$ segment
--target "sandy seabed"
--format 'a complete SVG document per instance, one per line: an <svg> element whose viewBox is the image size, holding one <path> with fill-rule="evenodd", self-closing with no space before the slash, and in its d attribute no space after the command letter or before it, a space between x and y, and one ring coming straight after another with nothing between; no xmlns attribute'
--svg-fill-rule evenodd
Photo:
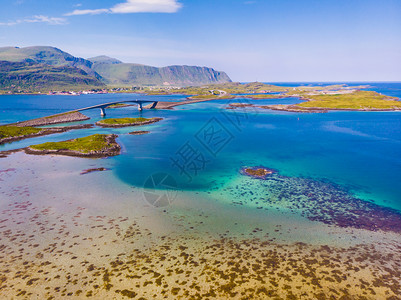
<svg viewBox="0 0 401 300"><path fill-rule="evenodd" d="M46 156L30 156L23 153L16 153L0 160L0 299L80 299L84 298L101 299L307 299L401 299L401 237L397 228L369 227L371 207L363 207L349 199L339 204L332 196L331 203L325 204L308 190L299 191L301 186L328 191L334 187L277 177L273 181L264 183L248 178L236 182L210 194L179 192L178 197L169 207L156 208L145 201L142 188L131 187L121 182L109 171L79 175L84 169L102 167L113 169L109 159L91 160L78 158ZM346 211L351 202L358 210L353 212L355 222L340 217L332 211ZM268 201L253 192L263 183L267 192L276 195ZM281 197L276 193L296 184L298 189ZM397 227L396 212L390 212L389 217ZM386 224L387 215L379 214L381 224Z"/></svg>

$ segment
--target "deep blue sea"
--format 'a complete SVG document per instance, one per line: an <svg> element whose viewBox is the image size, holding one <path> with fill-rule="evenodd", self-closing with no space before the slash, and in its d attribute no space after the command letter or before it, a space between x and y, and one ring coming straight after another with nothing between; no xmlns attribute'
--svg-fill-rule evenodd
<svg viewBox="0 0 401 300"><path fill-rule="evenodd" d="M179 189L204 192L216 192L238 179L241 166L264 166L278 170L282 176L303 177L327 181L337 184L364 200L401 210L401 112L332 112L321 114L305 114L256 109L225 110L229 102L238 102L242 99L205 102L177 107L172 110L145 110L140 112L134 107L114 109L107 109L107 117L127 116L160 117L164 118L162 122L138 128L104 129L99 127L25 140L0 146L0 150L10 150L48 141L58 141L96 133L117 133L123 148L122 155L108 159L113 168L112 174L129 185L142 187L151 174L164 173L171 174ZM0 96L0 125L49 115L87 106L119 100L150 99L165 101L177 101L186 99L183 95L165 96L150 96L134 94L105 94L99 95L64 96L38 96L20 95ZM391 96L401 97L401 83L352 83L347 85L369 84L369 89ZM242 100L251 103L265 104L296 103L298 99ZM83 112L92 119L85 123L93 123L101 118L98 109ZM131 130L151 130L150 134L138 136L128 135ZM315 84L320 83L279 83L279 85Z"/></svg>

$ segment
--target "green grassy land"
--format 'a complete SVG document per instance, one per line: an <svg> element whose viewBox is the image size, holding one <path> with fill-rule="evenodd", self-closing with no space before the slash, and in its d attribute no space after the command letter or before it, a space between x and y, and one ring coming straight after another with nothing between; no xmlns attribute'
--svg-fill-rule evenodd
<svg viewBox="0 0 401 300"><path fill-rule="evenodd" d="M131 105L133 104L118 103L117 104L113 104L107 107L108 108L113 108L126 107L127 105Z"/></svg>
<svg viewBox="0 0 401 300"><path fill-rule="evenodd" d="M190 99L193 100L213 99L230 99L236 97L229 94L221 96L219 96L212 94L208 93L210 94L205 95L201 95L191 96Z"/></svg>
<svg viewBox="0 0 401 300"><path fill-rule="evenodd" d="M42 129L40 128L30 127L26 127L6 126L0 126L0 139L5 138L23 136L40 132Z"/></svg>
<svg viewBox="0 0 401 300"><path fill-rule="evenodd" d="M346 94L320 95L305 95L304 97L311 101L309 101L298 104L296 106L307 108L313 108L340 109L392 109L396 108L401 109L401 102L396 100L396 98L389 97L378 93L373 91L357 91L352 93Z"/></svg>
<svg viewBox="0 0 401 300"><path fill-rule="evenodd" d="M144 118L140 117L141 118L114 118L106 119L99 121L99 123L106 124L115 125L124 124L128 124L142 122L152 120L148 118Z"/></svg>
<svg viewBox="0 0 401 300"><path fill-rule="evenodd" d="M31 145L30 148L37 150L68 150L77 151L83 153L88 153L92 151L98 151L108 147L108 144L106 138L107 134L96 134L81 138L77 138L69 141L55 142L49 142L41 144L35 145Z"/></svg>
<svg viewBox="0 0 401 300"><path fill-rule="evenodd" d="M275 99L280 97L280 95L274 94L259 94L255 95L249 95L250 98L255 99Z"/></svg>
<svg viewBox="0 0 401 300"><path fill-rule="evenodd" d="M178 89L171 90L168 92L176 94L195 95L207 95L211 96L214 94L210 91L216 90L220 90L224 91L228 94L242 94L259 93L267 91L276 92L285 92L290 90L291 88L287 87L283 87L267 84L256 82L245 84L240 83L236 82L228 82L230 83L214 84L197 87L190 87ZM154 95L157 91L161 94L166 93L166 89L161 88L157 90L151 90Z"/></svg>
<svg viewBox="0 0 401 300"><path fill-rule="evenodd" d="M190 95L212 95L218 92L219 90L224 91L228 94L254 94L274 92L281 92L290 95L308 93L313 91L332 90L337 90L344 87L344 85L318 86L297 86L287 87L279 86L257 82L253 82L245 84L237 82L227 82L229 83L213 84L198 86L193 86L175 89L173 89L166 87L145 87L143 91L151 95L179 94ZM358 86L352 88L363 88L366 86Z"/></svg>

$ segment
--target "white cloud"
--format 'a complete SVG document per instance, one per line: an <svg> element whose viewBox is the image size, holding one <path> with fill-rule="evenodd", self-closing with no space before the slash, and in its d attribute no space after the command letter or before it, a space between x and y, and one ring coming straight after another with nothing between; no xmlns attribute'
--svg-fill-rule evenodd
<svg viewBox="0 0 401 300"><path fill-rule="evenodd" d="M50 17L42 15L37 15L29 19L25 19L24 21L28 23L37 23L41 22L43 23L47 23L51 25L61 25L66 24L66 18Z"/></svg>
<svg viewBox="0 0 401 300"><path fill-rule="evenodd" d="M79 15L94 14L109 13L174 13L178 11L182 6L177 0L126 0L126 2L117 4L111 8L97 9L89 9L83 10L77 9L70 13L67 13L66 16Z"/></svg>
<svg viewBox="0 0 401 300"><path fill-rule="evenodd" d="M111 10L114 13L128 13L149 12L175 13L183 6L175 0L127 0L127 2L115 5Z"/></svg>
<svg viewBox="0 0 401 300"><path fill-rule="evenodd" d="M89 14L94 15L98 14L107 13L111 11L108 9L97 9L89 10L91 9L87 9L85 10L74 10L73 12L65 14L65 16L81 15L85 15Z"/></svg>
<svg viewBox="0 0 401 300"><path fill-rule="evenodd" d="M28 18L7 22L0 22L0 26L12 26L25 23L46 23L50 25L63 25L67 23L67 20L64 18L52 17L41 15L35 15L35 16Z"/></svg>

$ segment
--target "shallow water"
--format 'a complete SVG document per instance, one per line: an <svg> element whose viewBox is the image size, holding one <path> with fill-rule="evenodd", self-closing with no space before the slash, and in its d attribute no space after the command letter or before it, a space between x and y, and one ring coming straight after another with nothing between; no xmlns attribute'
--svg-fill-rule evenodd
<svg viewBox="0 0 401 300"><path fill-rule="evenodd" d="M115 132L119 135L124 148L123 155L110 159L115 165L113 172L121 180L129 184L141 187L147 178L154 173L161 172L172 174L182 190L208 190L213 183L219 181L223 184L239 176L238 170L245 165L263 165L277 169L285 176L305 177L328 180L341 185L364 199L401 210L401 160L399 156L401 152L401 118L399 112L332 112L325 114L299 114L250 108L237 110L224 110L227 104L240 101L263 104L299 102L299 99L286 99L250 100L240 99L208 102L193 104L166 111L146 110L140 113L133 107L107 110L107 117L125 116L164 117L165 121L148 126L142 126L139 130L150 130L151 134L140 136L126 135L132 128L112 129L95 128L36 138L1 146L0 150L9 150L47 141L56 141L101 132L106 133ZM69 96L0 96L0 119L2 124L56 113L80 107L122 99L133 99L182 100L184 96L149 96L134 94L105 94L101 95ZM401 96L401 84L389 83L369 83L374 90L394 96ZM199 159L183 167L179 159L185 159L180 152L189 151ZM92 123L100 119L98 109L84 112L93 119L83 123ZM202 135L208 130L210 134L202 139Z"/></svg>

